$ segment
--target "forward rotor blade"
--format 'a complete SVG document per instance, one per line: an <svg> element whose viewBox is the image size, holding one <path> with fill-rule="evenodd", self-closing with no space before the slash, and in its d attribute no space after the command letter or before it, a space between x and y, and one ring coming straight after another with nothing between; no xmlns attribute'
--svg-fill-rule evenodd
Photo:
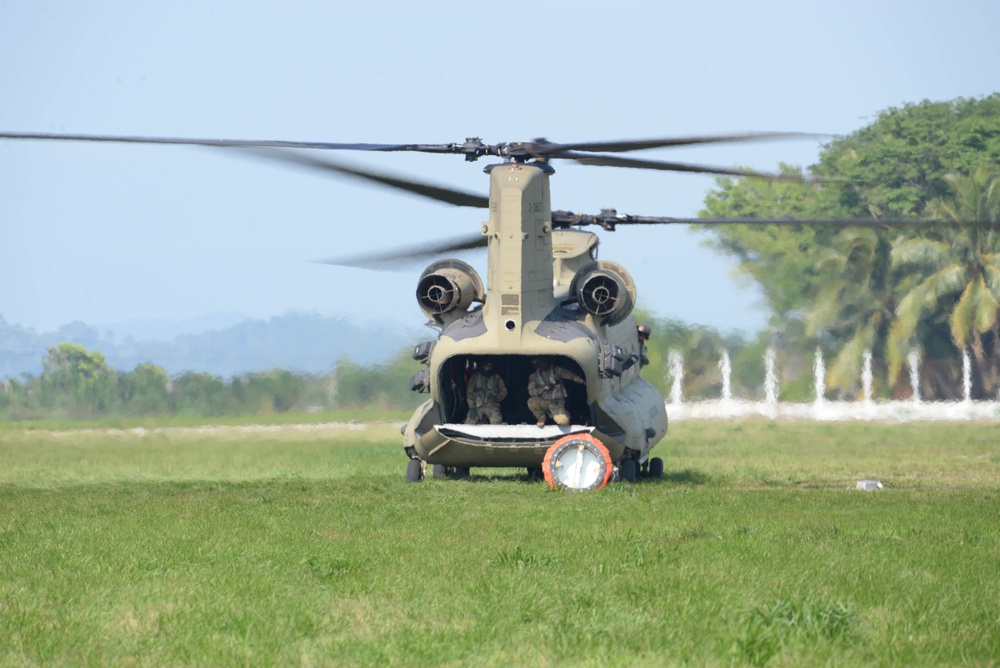
<svg viewBox="0 0 1000 668"><path fill-rule="evenodd" d="M738 176L798 182L824 182L838 179L809 178L793 174L784 174L764 172L742 168L733 168L678 162L646 160L606 155L589 156L573 153L569 153L561 157L573 160L578 163L586 165L604 166L651 170Z"/></svg>
<svg viewBox="0 0 1000 668"><path fill-rule="evenodd" d="M597 152L626 152L658 148L719 143L735 143L784 139L815 139L833 136L821 134L800 132L750 132L752 133L730 134L648 139L566 143L549 143L542 140L536 140L536 145L551 148L553 157L562 157L560 153L570 151Z"/></svg>
<svg viewBox="0 0 1000 668"><path fill-rule="evenodd" d="M488 242L488 237L478 234L460 237L386 251L316 260L316 263L376 270L401 270L411 263L433 259L444 253L485 248Z"/></svg>
<svg viewBox="0 0 1000 668"><path fill-rule="evenodd" d="M490 200L486 196L428 183L367 168L362 168L324 158L320 158L287 150L266 148L250 148L240 151L247 155L295 165L310 169L331 172L341 175L369 181L385 186L456 206L476 208L488 208Z"/></svg>
<svg viewBox="0 0 1000 668"><path fill-rule="evenodd" d="M305 141L185 138L80 134L0 132L0 139L29 140L74 141L120 143L185 145L206 146L229 148L288 148L368 151L388 152L407 151L437 153L462 153L462 145L452 144L392 144L309 142Z"/></svg>

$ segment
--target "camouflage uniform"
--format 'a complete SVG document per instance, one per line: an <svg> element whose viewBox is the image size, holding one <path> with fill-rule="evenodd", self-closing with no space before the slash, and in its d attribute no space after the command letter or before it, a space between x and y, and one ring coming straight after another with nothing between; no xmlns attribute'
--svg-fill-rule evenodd
<svg viewBox="0 0 1000 668"><path fill-rule="evenodd" d="M491 424L503 424L503 419L499 404L507 395L507 390L504 382L496 373L486 374L475 372L470 379L467 388L467 400L469 409L465 424L479 424L486 420Z"/></svg>
<svg viewBox="0 0 1000 668"><path fill-rule="evenodd" d="M637 333L640 349L640 368L645 366L650 363L647 352L646 341L651 337L651 332L648 326L644 325L637 325Z"/></svg>
<svg viewBox="0 0 1000 668"><path fill-rule="evenodd" d="M569 425L570 417L565 408L566 390L560 379L564 379L583 384L584 379L561 367L550 367L546 369L537 369L529 376L528 391L530 396L527 403L529 409L536 418L540 426L545 423L547 414L552 416L555 423L560 426Z"/></svg>

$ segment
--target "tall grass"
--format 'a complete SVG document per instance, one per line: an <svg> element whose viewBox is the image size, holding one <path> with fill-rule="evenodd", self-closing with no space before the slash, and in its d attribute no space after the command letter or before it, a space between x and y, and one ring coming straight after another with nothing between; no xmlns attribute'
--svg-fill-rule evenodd
<svg viewBox="0 0 1000 668"><path fill-rule="evenodd" d="M365 429L167 431L136 433L5 431L0 434L0 665L64 665L566 665L994 665L1000 656L1000 431L985 425L817 425L746 422L680 424L657 451L666 460L666 479L587 494L559 493L513 470L474 470L471 479L406 485L397 425ZM853 484L862 477L886 482L882 492L859 492Z"/></svg>

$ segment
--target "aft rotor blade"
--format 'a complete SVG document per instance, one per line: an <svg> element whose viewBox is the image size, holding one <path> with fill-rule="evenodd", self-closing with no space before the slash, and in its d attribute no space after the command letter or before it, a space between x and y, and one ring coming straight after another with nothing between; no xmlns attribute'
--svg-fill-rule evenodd
<svg viewBox="0 0 1000 668"><path fill-rule="evenodd" d="M996 229L1000 227L1000 222L992 221L931 219L871 219L859 218L805 219L783 218L693 218L686 221L692 224L699 224L716 226L723 225L744 225L759 224L858 227L889 229L898 227L919 228L932 228L939 229L956 226L963 227L980 227Z"/></svg>
<svg viewBox="0 0 1000 668"><path fill-rule="evenodd" d="M362 168L344 163L282 149L262 148L242 150L244 154L275 161L279 161L315 170L333 172L339 175L370 181L381 185L461 207L488 208L490 200L486 196L428 183L367 168Z"/></svg>
<svg viewBox="0 0 1000 668"><path fill-rule="evenodd" d="M316 260L317 263L377 270L390 270L403 269L407 264L436 258L444 253L485 248L489 238L480 234L476 234L412 246L378 252Z"/></svg>
<svg viewBox="0 0 1000 668"><path fill-rule="evenodd" d="M889 229L897 227L939 229L951 226L975 226L993 229L1000 228L1000 222L989 221L928 219L879 219L857 218L688 218L647 216L619 214L613 209L607 209L596 215L575 213L561 210L552 212L552 222L554 227L561 227L599 225L607 230L613 230L619 225L701 225L714 226L737 225L768 225L854 227Z"/></svg>
<svg viewBox="0 0 1000 668"><path fill-rule="evenodd" d="M81 134L0 132L0 139L29 140L74 141L116 143L157 144L208 146L226 148L289 148L391 152L406 151L436 153L462 153L462 145L452 144L387 144L365 143L340 143L280 140L262 140L207 138L190 138Z"/></svg>
<svg viewBox="0 0 1000 668"><path fill-rule="evenodd" d="M631 140L561 143L549 143L542 140L536 140L536 145L551 149L551 157L561 157L560 153L570 151L595 152L626 152L659 148L720 143L734 143L786 139L816 139L832 136L822 134L799 132L750 132L752 133L729 134Z"/></svg>

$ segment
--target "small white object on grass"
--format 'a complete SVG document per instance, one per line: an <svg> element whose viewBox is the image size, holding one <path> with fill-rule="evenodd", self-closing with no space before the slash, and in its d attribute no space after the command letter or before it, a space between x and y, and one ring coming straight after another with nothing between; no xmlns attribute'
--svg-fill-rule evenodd
<svg viewBox="0 0 1000 668"><path fill-rule="evenodd" d="M883 484L880 482L872 480L858 480L856 486L858 490L867 491L871 491L881 489L883 488Z"/></svg>

